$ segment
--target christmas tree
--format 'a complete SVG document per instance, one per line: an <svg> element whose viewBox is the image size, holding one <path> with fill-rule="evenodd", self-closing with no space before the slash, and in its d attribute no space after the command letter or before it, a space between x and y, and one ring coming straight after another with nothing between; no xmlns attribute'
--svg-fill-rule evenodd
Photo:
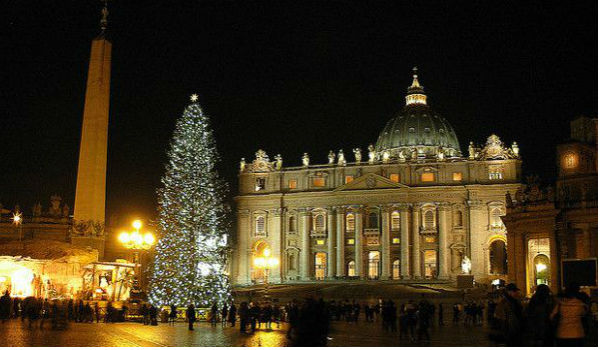
<svg viewBox="0 0 600 350"><path fill-rule="evenodd" d="M168 160L165 173L161 180L162 186L158 191L158 231L159 235L150 283L150 302L157 306L168 305L186 306L193 303L197 307L207 307L215 303L221 305L230 298L230 290L228 278L225 272L228 221L227 220L227 207L223 201L226 191L226 184L219 176L216 169L218 155L212 130L207 116L203 114L196 95L192 95L192 102L185 110L177 122L168 153Z"/></svg>

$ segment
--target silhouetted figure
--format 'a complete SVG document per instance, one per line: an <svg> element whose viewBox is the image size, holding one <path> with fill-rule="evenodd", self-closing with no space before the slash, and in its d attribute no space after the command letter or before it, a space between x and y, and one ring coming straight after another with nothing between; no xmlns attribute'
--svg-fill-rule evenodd
<svg viewBox="0 0 600 350"><path fill-rule="evenodd" d="M212 327L216 327L217 323L217 320L219 312L218 307L216 303L213 303L212 307L211 305L210 316L210 322Z"/></svg>
<svg viewBox="0 0 600 350"><path fill-rule="evenodd" d="M170 307L169 318L169 323L170 325L174 325L177 317L177 309L175 305L173 303Z"/></svg>
<svg viewBox="0 0 600 350"><path fill-rule="evenodd" d="M97 302L94 307L94 311L96 320L96 323L99 323L101 318L100 309L99 305Z"/></svg>
<svg viewBox="0 0 600 350"><path fill-rule="evenodd" d="M438 324L439 326L443 326L444 325L443 316L443 304L440 302L438 306Z"/></svg>
<svg viewBox="0 0 600 350"><path fill-rule="evenodd" d="M226 303L224 303L222 308L221 311L221 323L222 327L225 327L227 323L228 308Z"/></svg>
<svg viewBox="0 0 600 350"><path fill-rule="evenodd" d="M581 297L579 291L579 286L575 285L569 285L555 307L551 315L552 318L557 318L556 335L556 345L561 346L578 347L585 346L585 335L584 318L587 314L589 310L587 305L582 299L587 301L587 297Z"/></svg>
<svg viewBox="0 0 600 350"><path fill-rule="evenodd" d="M531 346L553 346L553 338L551 321L550 317L554 308L555 304L548 286L544 284L539 284L536 288L535 292L532 296L528 304L525 312L528 328L530 335L526 338L531 341Z"/></svg>
<svg viewBox="0 0 600 350"><path fill-rule="evenodd" d="M514 283L511 283L506 286L501 300L496 307L495 313L496 325L500 331L501 337L500 341L505 343L509 346L522 346L522 335L524 325L522 311L522 306L519 299L520 297L519 293L520 291Z"/></svg>
<svg viewBox="0 0 600 350"><path fill-rule="evenodd" d="M249 319L249 308L247 303L246 302L242 302L239 309L240 325L240 331L241 333L245 333Z"/></svg>
<svg viewBox="0 0 600 350"><path fill-rule="evenodd" d="M148 325L149 323L149 313L148 306L144 303L143 302L140 308L140 313L142 317L143 323L143 325Z"/></svg>
<svg viewBox="0 0 600 350"><path fill-rule="evenodd" d="M420 302L418 309L418 316L417 314L418 322L418 340L422 340L423 338L426 340L430 340L429 332L430 320L430 314L431 310L430 305L426 300Z"/></svg>
<svg viewBox="0 0 600 350"><path fill-rule="evenodd" d="M235 327L236 320L237 314L237 309L235 305L235 304L232 303L229 309L228 314L228 322L230 323L231 327Z"/></svg>
<svg viewBox="0 0 600 350"><path fill-rule="evenodd" d="M186 316L188 323L188 329L190 330L194 330L193 325L196 320L196 312L193 304L190 304L186 310Z"/></svg>
<svg viewBox="0 0 600 350"><path fill-rule="evenodd" d="M10 312L12 301L8 289L0 298L0 318L2 319L2 323L4 323L10 316Z"/></svg>

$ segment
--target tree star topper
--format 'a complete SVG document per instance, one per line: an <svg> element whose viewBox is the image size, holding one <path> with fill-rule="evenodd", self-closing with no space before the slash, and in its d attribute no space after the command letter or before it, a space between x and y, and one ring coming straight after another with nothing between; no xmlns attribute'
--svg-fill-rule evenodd
<svg viewBox="0 0 600 350"><path fill-rule="evenodd" d="M193 102L197 102L198 98L198 95L196 94L192 94L190 98L191 101Z"/></svg>

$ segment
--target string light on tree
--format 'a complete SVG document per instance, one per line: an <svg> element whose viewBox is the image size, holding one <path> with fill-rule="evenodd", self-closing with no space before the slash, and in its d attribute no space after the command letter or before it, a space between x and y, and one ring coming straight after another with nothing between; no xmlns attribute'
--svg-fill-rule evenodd
<svg viewBox="0 0 600 350"><path fill-rule="evenodd" d="M194 94L189 98L192 102L184 111L177 123L170 146L165 173L161 180L162 186L158 191L158 228L159 234L151 280L150 301L157 306L171 305L186 306L193 303L196 307L207 307L215 303L222 305L231 297L228 277L225 272L228 223L227 218L228 209L224 202L226 186L217 173L216 166L218 155L213 134L208 117L204 115L198 102L198 95Z"/></svg>

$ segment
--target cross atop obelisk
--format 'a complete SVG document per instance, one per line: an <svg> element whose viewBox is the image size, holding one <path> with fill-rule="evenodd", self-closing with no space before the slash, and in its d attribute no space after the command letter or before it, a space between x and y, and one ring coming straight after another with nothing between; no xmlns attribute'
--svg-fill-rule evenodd
<svg viewBox="0 0 600 350"><path fill-rule="evenodd" d="M108 21L108 11L105 0L100 23L101 33L92 42L86 89L78 168L72 235L72 244L90 246L98 250L101 258L104 252L104 238L107 156L111 59L111 42L107 39L106 32Z"/></svg>

